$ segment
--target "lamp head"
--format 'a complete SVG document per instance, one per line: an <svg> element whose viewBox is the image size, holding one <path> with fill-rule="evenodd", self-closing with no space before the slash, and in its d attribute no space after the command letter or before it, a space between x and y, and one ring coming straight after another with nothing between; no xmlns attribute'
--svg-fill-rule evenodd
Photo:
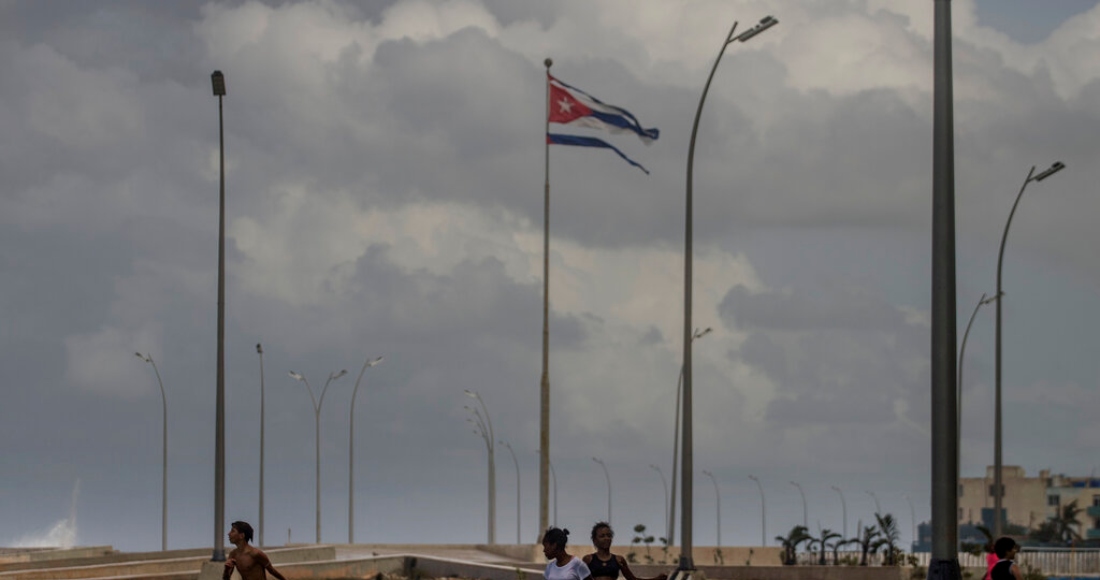
<svg viewBox="0 0 1100 580"><path fill-rule="evenodd" d="M1033 177L1033 180L1037 182L1043 180L1052 175L1065 168L1065 166L1061 161L1056 161L1051 167L1037 175Z"/></svg>
<svg viewBox="0 0 1100 580"><path fill-rule="evenodd" d="M745 42L778 23L777 19L771 16L765 16L757 25L738 36L734 39L741 42Z"/></svg>
<svg viewBox="0 0 1100 580"><path fill-rule="evenodd" d="M371 367L376 366L380 364L384 361L384 357L377 357L377 358L367 363L367 367Z"/></svg>
<svg viewBox="0 0 1100 580"><path fill-rule="evenodd" d="M226 87L223 73L219 70L215 70L211 75L213 91L214 96L226 96Z"/></svg>
<svg viewBox="0 0 1100 580"><path fill-rule="evenodd" d="M304 376L298 373L293 371L289 371L289 376L299 381L304 381Z"/></svg>
<svg viewBox="0 0 1100 580"><path fill-rule="evenodd" d="M263 350L261 342L256 344L256 349L257 353L262 354L263 354Z"/></svg>
<svg viewBox="0 0 1100 580"><path fill-rule="evenodd" d="M342 369L341 371L331 373L329 377L329 381L334 380L339 378L347 374L346 370Z"/></svg>

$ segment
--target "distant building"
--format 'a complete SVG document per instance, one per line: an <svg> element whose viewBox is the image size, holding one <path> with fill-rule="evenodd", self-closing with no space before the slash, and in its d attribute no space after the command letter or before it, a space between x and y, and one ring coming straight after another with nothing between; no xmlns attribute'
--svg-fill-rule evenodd
<svg viewBox="0 0 1100 580"><path fill-rule="evenodd" d="M1100 539L1100 478L1090 477L1071 477L1060 474L1051 475L1049 470L1041 470L1038 477L1027 477L1024 468L1017 466L1002 466L1002 510L1006 524L1020 526L1030 531L1049 519L1058 517L1062 508L1075 500L1081 509L1077 519L1077 530L1082 539ZM984 478L961 478L958 493L958 523L963 524L981 524L993 530L994 496L994 467L988 466Z"/></svg>

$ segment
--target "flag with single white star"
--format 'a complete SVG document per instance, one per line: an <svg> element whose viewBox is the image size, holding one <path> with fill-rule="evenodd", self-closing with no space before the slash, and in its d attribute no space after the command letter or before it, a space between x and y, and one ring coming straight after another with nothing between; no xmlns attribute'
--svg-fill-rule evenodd
<svg viewBox="0 0 1100 580"><path fill-rule="evenodd" d="M613 132L631 132L635 134L647 144L659 137L659 131L655 128L643 128L635 116L623 108L607 104L581 90L567 84L548 74L550 98L549 122L564 125L581 126Z"/></svg>

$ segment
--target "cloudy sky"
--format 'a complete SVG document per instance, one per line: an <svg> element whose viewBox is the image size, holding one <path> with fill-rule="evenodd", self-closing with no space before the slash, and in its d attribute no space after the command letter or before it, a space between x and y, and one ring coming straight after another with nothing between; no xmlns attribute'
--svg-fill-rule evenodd
<svg viewBox="0 0 1100 580"><path fill-rule="evenodd" d="M309 393L287 371L302 372L318 390L333 371L350 371L331 384L320 410L323 541L347 541L349 402L363 362L384 355L364 376L355 402L356 540L363 542L480 542L486 540L486 447L471 430L464 388L481 393L498 439L512 444L519 464L522 541L537 536L538 395L541 360L545 57L558 78L632 111L662 136L649 147L631 136L553 129L605 137L652 172L648 176L608 151L554 146L551 151L550 351L552 458L559 486L557 520L585 545L589 526L608 512L602 458L612 481L613 520L625 545L635 524L665 529L662 476L671 472L675 387L681 356L685 158L695 106L720 42L735 19L745 28L768 14L782 22L749 43L731 45L711 86L698 137L695 172L694 326L714 328L694 349L695 467L713 472L722 490L722 543L755 544L760 538L760 496L749 474L765 483L768 538L802 522L801 483L811 528L842 528L840 488L846 500L849 535L874 512L872 492L911 537L910 497L918 520L928 519L930 479L930 296L933 1L854 0L519 2L508 0L354 2L0 2L0 370L0 545L34 543L67 517L76 485L76 543L142 551L160 548L161 400L153 368L133 353L151 354L168 393L168 547L210 547L213 529L219 115L209 73L225 71L226 219L227 520L258 520L260 359L254 345L263 343L266 411L265 543L314 540L314 418ZM1012 202L1030 168L1063 161L1068 169L1028 188L1014 220L1004 266L1005 463L1082 475L1096 468L1100 268L1097 262L1100 169L1100 11L1095 0L954 0L958 338L981 294L995 292L997 251ZM994 308L985 307L973 325L965 361L962 456L963 475L976 476L992 461ZM497 444L498 540L516 541L516 481L510 454ZM709 480L696 474L695 542L715 543L715 498Z"/></svg>

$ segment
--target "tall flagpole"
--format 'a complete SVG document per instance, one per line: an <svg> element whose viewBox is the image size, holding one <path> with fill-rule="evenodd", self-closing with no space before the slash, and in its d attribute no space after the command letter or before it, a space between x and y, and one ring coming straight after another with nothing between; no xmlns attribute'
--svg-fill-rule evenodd
<svg viewBox="0 0 1100 580"><path fill-rule="evenodd" d="M548 364L548 322L549 236L549 201L550 197L549 168L549 143L550 85L550 68L553 64L552 59L546 58L544 62L546 69L546 101L544 142L545 152L544 222L543 307L542 348L542 370L540 386L540 456L539 479L539 542L548 525L549 461L549 387Z"/></svg>

